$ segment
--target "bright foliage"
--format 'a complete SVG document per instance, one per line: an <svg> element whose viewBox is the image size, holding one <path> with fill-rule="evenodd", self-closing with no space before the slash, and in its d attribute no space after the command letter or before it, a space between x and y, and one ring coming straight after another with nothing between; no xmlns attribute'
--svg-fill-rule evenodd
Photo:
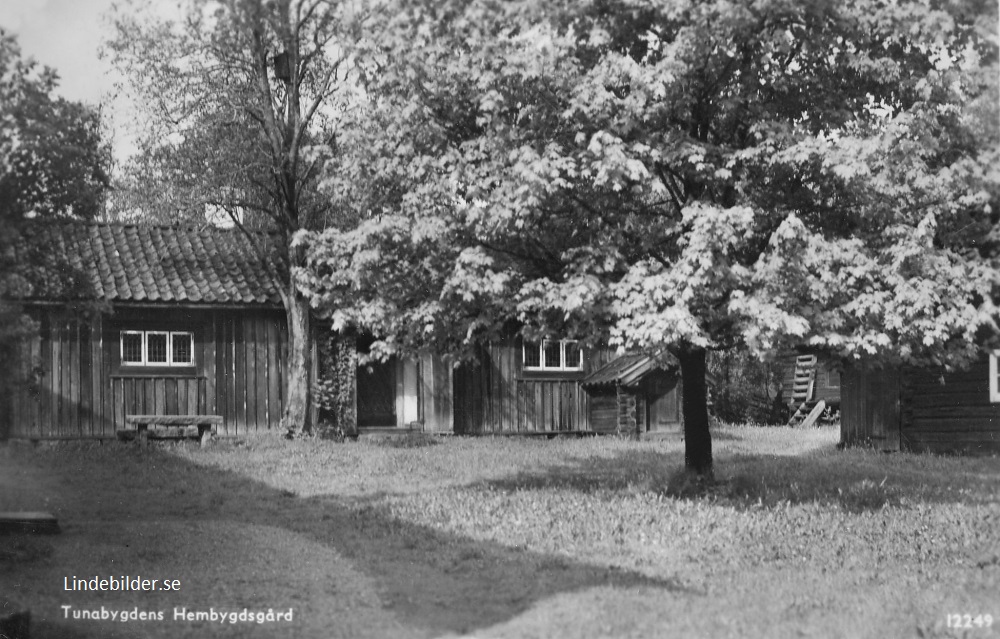
<svg viewBox="0 0 1000 639"><path fill-rule="evenodd" d="M844 357L961 364L997 332L997 222L1000 204L996 8L992 3L885 2L693 1L492 2L458 1L392 3L379 30L355 58L367 74L367 102L353 112L354 122L338 140L339 157L328 164L325 186L336 203L366 220L355 229L302 236L312 255L299 280L338 326L358 324L382 336L384 352L431 347L459 353L516 325L526 334L570 335L644 351L725 348L742 343L763 356L789 344L814 346Z"/></svg>

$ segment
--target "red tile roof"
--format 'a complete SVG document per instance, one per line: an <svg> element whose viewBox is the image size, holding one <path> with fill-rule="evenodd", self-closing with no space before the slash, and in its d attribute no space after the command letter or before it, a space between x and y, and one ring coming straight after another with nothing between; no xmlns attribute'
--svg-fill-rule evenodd
<svg viewBox="0 0 1000 639"><path fill-rule="evenodd" d="M283 270L278 260L263 260L245 235L237 229L222 229L210 226L151 226L130 224L59 221L38 221L21 226L21 237L13 249L23 264L38 265L40 253L44 267L33 266L29 278L36 285L30 299L65 299L60 276L71 266L91 284L97 297L112 302L276 305L281 303L279 284ZM274 247L273 238L261 232L258 236L263 246Z"/></svg>

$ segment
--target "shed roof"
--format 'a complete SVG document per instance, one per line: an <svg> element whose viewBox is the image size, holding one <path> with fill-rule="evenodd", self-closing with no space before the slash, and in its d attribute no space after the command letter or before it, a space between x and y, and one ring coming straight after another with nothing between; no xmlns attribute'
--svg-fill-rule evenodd
<svg viewBox="0 0 1000 639"><path fill-rule="evenodd" d="M33 284L33 291L27 299L32 301L61 300L80 295L68 292L63 284L70 269L91 286L97 298L111 302L276 305L282 303L279 291L281 276L277 260L263 260L242 231L208 226L162 226L58 220L54 221L34 221L19 226L19 238L3 248L14 252L14 263L27 264L25 276ZM273 238L262 232L259 236L264 246L274 246Z"/></svg>
<svg viewBox="0 0 1000 639"><path fill-rule="evenodd" d="M668 371L674 368L662 362L654 356L646 355L627 354L617 357L584 378L581 383L584 388L591 388L614 385L633 386L639 383L648 375L656 371Z"/></svg>

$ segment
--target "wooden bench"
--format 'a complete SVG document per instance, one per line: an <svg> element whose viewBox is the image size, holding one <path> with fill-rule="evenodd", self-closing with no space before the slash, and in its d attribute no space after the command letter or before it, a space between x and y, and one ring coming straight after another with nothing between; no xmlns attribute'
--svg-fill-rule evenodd
<svg viewBox="0 0 1000 639"><path fill-rule="evenodd" d="M52 514L45 512L0 512L0 534L55 534L60 532L57 520ZM1 632L0 637L4 637Z"/></svg>
<svg viewBox="0 0 1000 639"><path fill-rule="evenodd" d="M224 417L216 415L126 415L125 424L133 428L118 431L119 437L127 437L133 433L141 445L146 446L149 426L156 426L165 427L167 437L185 437L191 435L196 435L200 441L202 446L206 446L212 435L217 433L218 426L222 424ZM197 431L192 430L197 427Z"/></svg>

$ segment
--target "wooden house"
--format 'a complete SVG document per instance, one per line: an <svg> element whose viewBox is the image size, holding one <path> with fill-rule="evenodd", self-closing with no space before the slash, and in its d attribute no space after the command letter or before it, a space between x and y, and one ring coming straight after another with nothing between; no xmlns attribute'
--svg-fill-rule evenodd
<svg viewBox="0 0 1000 639"><path fill-rule="evenodd" d="M996 354L984 354L982 358L965 371L944 373L910 367L894 368L851 367L844 370L841 406L841 442L846 445L871 445L886 451L956 452L970 454L1000 454L1000 388Z"/></svg>
<svg viewBox="0 0 1000 639"><path fill-rule="evenodd" d="M0 436L30 439L114 438L129 414L187 415L212 414L224 417L220 435L236 435L278 428L285 391L283 369L287 338L283 310L276 284L279 274L273 264L261 260L240 232L214 228L142 226L58 221L26 225L21 242L13 250L28 251L47 246L58 259L31 272L40 283L33 297L23 301L27 312L40 323L39 336L22 344L16 364L24 383L9 401ZM76 268L92 287L92 294L109 305L111 311L81 322L62 311L76 300L66 298L45 268Z"/></svg>
<svg viewBox="0 0 1000 639"><path fill-rule="evenodd" d="M242 232L206 226L172 227L59 221L28 225L19 250L49 246L88 281L94 297L107 303L110 311L83 322L61 312L70 300L58 287L39 286L24 306L40 325L40 335L22 344L15 365L26 382L0 411L0 438L47 439L114 438L128 415L218 415L222 420L218 435L237 436L278 429L286 391L284 370L288 336L278 286L281 275L274 261L262 260ZM357 367L356 349L365 350L365 339L343 340L351 351L338 356L351 371L338 373L338 383L349 384L353 405L345 430L416 428L425 431L464 434L613 431L607 415L610 393L622 401L638 432L679 424L677 375L640 358L618 358L610 349L583 349L570 339L531 344L514 337L481 347L474 362L456 367L434 354ZM43 268L34 279L46 280Z"/></svg>

